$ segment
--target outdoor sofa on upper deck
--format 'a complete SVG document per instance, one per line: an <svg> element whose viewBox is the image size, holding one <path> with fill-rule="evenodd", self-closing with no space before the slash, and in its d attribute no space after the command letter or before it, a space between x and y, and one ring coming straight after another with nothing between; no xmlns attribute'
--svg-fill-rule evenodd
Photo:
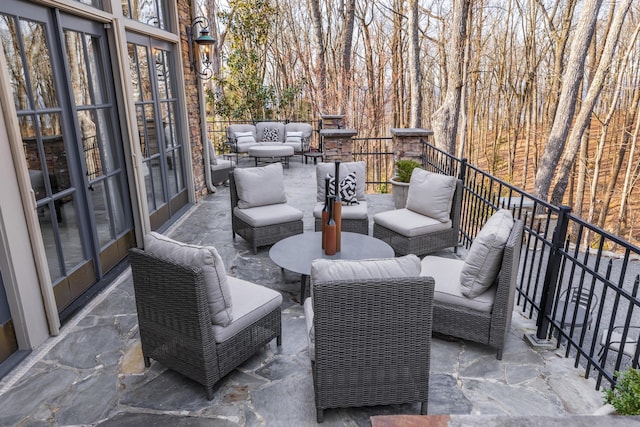
<svg viewBox="0 0 640 427"><path fill-rule="evenodd" d="M232 152L237 153L247 153L250 147L258 145L277 145L281 144L293 147L295 154L302 154L309 151L310 140L313 129L310 124L293 122L284 124L279 122L259 122L256 124L233 124L228 126L227 131L227 135L228 143Z"/></svg>

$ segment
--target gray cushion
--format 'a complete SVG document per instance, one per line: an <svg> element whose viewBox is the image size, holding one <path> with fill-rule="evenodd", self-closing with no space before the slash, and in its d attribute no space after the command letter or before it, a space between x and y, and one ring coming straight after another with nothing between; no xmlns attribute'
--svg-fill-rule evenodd
<svg viewBox="0 0 640 427"><path fill-rule="evenodd" d="M492 215L473 241L460 274L461 293L469 298L474 298L487 290L495 281L500 269L504 248L514 223L511 211L502 209Z"/></svg>
<svg viewBox="0 0 640 427"><path fill-rule="evenodd" d="M368 219L368 206L366 201L359 201L359 203L355 205L342 205L341 218L344 219ZM313 213L314 218L320 218L322 217L321 213L324 205L324 201L316 204L314 208Z"/></svg>
<svg viewBox="0 0 640 427"><path fill-rule="evenodd" d="M351 172L355 172L357 181L356 186L356 197L358 201L365 200L366 164L362 161L357 162L341 162L340 166L339 175L340 180L345 177ZM328 175L335 176L335 164L320 162L316 167L317 191L317 202L324 202L325 194L325 177Z"/></svg>
<svg viewBox="0 0 640 427"><path fill-rule="evenodd" d="M456 185L456 178L446 175L429 172L419 168L415 168L412 173L407 198L406 208L421 214L435 219L441 222L445 222L450 220L451 211L453 196Z"/></svg>
<svg viewBox="0 0 640 427"><path fill-rule="evenodd" d="M421 269L420 260L416 255L410 254L402 257L378 259L358 260L339 260L317 259L312 262L311 271L311 281L316 282L342 280L360 280L411 277L419 276Z"/></svg>
<svg viewBox="0 0 640 427"><path fill-rule="evenodd" d="M309 138L313 131L313 127L308 123L290 122L285 125L285 134L288 135L292 132L302 132L301 137L304 138Z"/></svg>
<svg viewBox="0 0 640 427"><path fill-rule="evenodd" d="M213 166L213 165L217 165L217 158L214 145L213 145L212 141L209 140L209 164Z"/></svg>
<svg viewBox="0 0 640 427"><path fill-rule="evenodd" d="M238 207L242 209L247 208L282 203L286 203L286 197L284 187L284 181L282 165L279 162L262 167L248 168L235 168L234 175L238 197Z"/></svg>
<svg viewBox="0 0 640 427"><path fill-rule="evenodd" d="M424 235L438 231L446 230L452 227L452 223L450 219L445 222L441 222L435 219L415 212L406 208L402 208L378 213L373 217L374 223L378 224L406 237L415 237Z"/></svg>
<svg viewBox="0 0 640 427"><path fill-rule="evenodd" d="M234 161L225 159L218 159L216 164L210 166L211 171L230 170L236 167L236 165Z"/></svg>
<svg viewBox="0 0 640 427"><path fill-rule="evenodd" d="M490 312L494 304L496 289L495 285L491 287L483 293L474 298L468 298L461 293L460 278L460 272L465 262L461 260L434 256L426 256L421 262L422 269L420 275L434 278L435 282L434 301L463 307L482 312Z"/></svg>
<svg viewBox="0 0 640 427"><path fill-rule="evenodd" d="M253 227L259 227L285 223L300 220L303 218L303 212L298 209L284 203L277 204L241 209L237 207L234 208L234 215L246 223Z"/></svg>
<svg viewBox="0 0 640 427"><path fill-rule="evenodd" d="M254 124L233 124L228 126L227 131L227 135L230 140L236 138L236 132L250 132L255 140L256 132Z"/></svg>
<svg viewBox="0 0 640 427"><path fill-rule="evenodd" d="M144 250L159 257L171 260L184 265L201 268L207 289L209 309L213 324L224 326L228 325L232 320L232 299L227 279L224 263L214 247L193 245L176 241L156 232L151 232L144 236Z"/></svg>
<svg viewBox="0 0 640 427"><path fill-rule="evenodd" d="M225 341L235 335L266 315L281 305L282 301L282 295L278 292L263 286L233 277L229 276L228 279L231 297L234 302L234 318L232 322L226 326L212 325L213 330L214 340L219 343Z"/></svg>

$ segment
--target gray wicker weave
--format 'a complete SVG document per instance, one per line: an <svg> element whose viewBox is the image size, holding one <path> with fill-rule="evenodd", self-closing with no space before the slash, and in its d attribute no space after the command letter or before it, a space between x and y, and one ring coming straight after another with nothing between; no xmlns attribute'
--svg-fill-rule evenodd
<svg viewBox="0 0 640 427"><path fill-rule="evenodd" d="M259 227L254 227L248 224L233 213L234 209L238 204L238 197L233 170L229 174L232 220L232 227L233 239L238 234L251 244L254 254L256 254L258 247L272 244L286 238L303 232L303 223L302 219L295 221L282 223Z"/></svg>
<svg viewBox="0 0 640 427"><path fill-rule="evenodd" d="M434 302L433 327L434 332L440 333L488 345L497 349L497 359L501 360L506 338L511 322L520 257L523 228L523 222L517 219L508 238L504 252L495 297L494 306L490 312L481 312L458 306L437 301Z"/></svg>
<svg viewBox="0 0 640 427"><path fill-rule="evenodd" d="M358 219L344 219L343 217L341 224L341 230L347 232L352 232L367 235L369 234L369 222L368 218ZM322 220L319 218L315 218L315 231L322 231Z"/></svg>
<svg viewBox="0 0 640 427"><path fill-rule="evenodd" d="M315 361L312 365L318 423L323 421L323 410L330 408L381 405L421 402L421 413L426 415L428 400L430 365L432 314L434 282L430 276L379 280L318 282L312 283L315 339Z"/></svg>
<svg viewBox="0 0 640 427"><path fill-rule="evenodd" d="M412 237L408 237L391 230L374 222L373 231L373 236L386 242L393 247L397 256L412 254L420 256L426 255L452 246L456 252L459 241L459 233L461 209L463 189L463 184L461 180L457 180L456 188L454 193L451 212L452 228L435 232L424 235Z"/></svg>
<svg viewBox="0 0 640 427"><path fill-rule="evenodd" d="M180 265L134 248L129 253L134 285L140 335L145 366L150 367L150 359L154 359L166 366L205 386L208 400L212 400L214 387L218 381L257 352L273 339L277 337L277 345L281 345L281 312L279 307L224 342L217 344L214 340L205 286L200 269Z"/></svg>

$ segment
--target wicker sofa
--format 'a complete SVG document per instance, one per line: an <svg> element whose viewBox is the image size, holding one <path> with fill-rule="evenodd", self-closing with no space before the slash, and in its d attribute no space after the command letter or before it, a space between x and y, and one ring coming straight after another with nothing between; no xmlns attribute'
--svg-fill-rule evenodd
<svg viewBox="0 0 640 427"><path fill-rule="evenodd" d="M277 346L281 345L281 311L282 295L276 291L242 280L227 276L221 259L215 249L183 244L154 233L149 233L145 238L145 250L130 249L129 254L134 286L140 336L145 367L149 367L152 359L203 385L208 399L213 399L214 387L221 379L256 353L273 339L277 337Z"/></svg>
<svg viewBox="0 0 640 427"><path fill-rule="evenodd" d="M312 133L312 126L307 123L290 122L285 124L278 122L259 122L255 124L233 124L228 126L227 131L227 136L228 144L233 152L237 154L242 153L247 153L251 146L260 145L287 145L293 147L295 154L303 154L309 150L310 140Z"/></svg>
<svg viewBox="0 0 640 427"><path fill-rule="evenodd" d="M497 350L497 359L501 359L511 322L520 258L523 224L521 220L506 219L513 224L508 232L503 249L497 248L494 272L489 272L490 268L486 259L478 263L478 275L486 275L483 279L487 283L486 291L481 289L472 294L466 292L467 296L461 293L461 273L469 259L480 234L476 238L465 261L435 256L426 256L422 261L422 275L435 278L436 287L434 299L433 332L456 337L491 346ZM490 240L498 233L490 232Z"/></svg>
<svg viewBox="0 0 640 427"><path fill-rule="evenodd" d="M427 414L430 368L432 312L434 281L427 277L419 277L420 261L415 255L399 258L357 261L331 260L317 260L312 264L311 279L312 297L305 300L304 308L312 370L318 423L324 421L324 410L331 408L398 404L421 402L420 414Z"/></svg>

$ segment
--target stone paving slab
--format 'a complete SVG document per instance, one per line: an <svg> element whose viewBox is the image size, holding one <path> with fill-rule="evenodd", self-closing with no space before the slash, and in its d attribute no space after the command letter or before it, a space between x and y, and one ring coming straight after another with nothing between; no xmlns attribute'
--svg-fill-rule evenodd
<svg viewBox="0 0 640 427"><path fill-rule="evenodd" d="M229 189L222 187L207 197L166 232L173 238L190 243L216 245L230 274L282 292L283 345L277 348L274 340L219 383L212 401L207 401L203 387L153 361L150 368L144 368L137 327L133 286L129 269L62 328L61 336L51 338L36 350L14 372L0 381L0 425L311 426L317 423L303 312L298 300L299 275L283 272L269 260L267 248L253 256L251 247L239 236L233 241L230 229ZM542 423L565 419L565 426L591 417L573 418L566 424L566 415L589 415L602 404L602 393L595 390L595 380L583 378L584 372L574 368L572 360L563 358L562 350L533 350L522 339L536 328L532 321L514 311L512 329L501 361L498 361L494 349L445 336L433 338L429 414L451 415L449 425L515 425L533 419L541 423L520 425L560 425ZM287 177L286 191L290 203L303 209L305 230L313 230L312 207L315 205L315 170L312 165L291 164ZM370 416L419 413L419 404L325 410L325 426L370 426ZM368 196L371 212L393 209L390 195ZM454 256L451 251L441 255Z"/></svg>

